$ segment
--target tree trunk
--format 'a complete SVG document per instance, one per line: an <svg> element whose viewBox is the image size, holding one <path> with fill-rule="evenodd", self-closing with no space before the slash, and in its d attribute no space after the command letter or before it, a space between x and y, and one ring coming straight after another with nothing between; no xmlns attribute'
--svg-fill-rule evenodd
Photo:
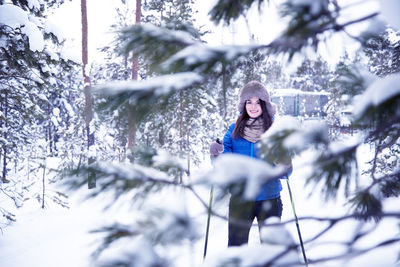
<svg viewBox="0 0 400 267"><path fill-rule="evenodd" d="M128 150L131 154L132 153L135 146L135 140L136 124L134 116L135 114L135 109L133 106L129 106L128 121Z"/></svg>
<svg viewBox="0 0 400 267"><path fill-rule="evenodd" d="M42 207L40 208L44 209L45 207L45 179L46 169L46 165L44 162L43 170L42 185ZM46 158L44 161L46 162Z"/></svg>
<svg viewBox="0 0 400 267"><path fill-rule="evenodd" d="M4 139L3 126L3 122L4 124L2 117L0 117L0 137L3 137ZM0 113L4 115L3 116L5 119L4 113L4 109L3 98L1 94L0 109ZM3 156L5 157L4 148L4 143L3 146L1 148L2 151L0 151L4 153L0 153L0 163ZM3 177L2 175L0 180L3 182Z"/></svg>
<svg viewBox="0 0 400 267"><path fill-rule="evenodd" d="M133 56L132 67L132 80L137 80L138 76L139 61L137 56ZM136 11L135 22L136 24L140 24L141 20L141 0L136 0Z"/></svg>
<svg viewBox="0 0 400 267"><path fill-rule="evenodd" d="M2 106L2 111L4 119L4 123L2 123L2 125L1 129L5 129L4 133L3 131L3 136L4 140L7 140L8 136L7 134L8 126L7 120L8 114L8 93L6 90L4 97L4 102ZM7 154L8 150L7 148L7 144L3 144L3 163L2 176L1 181L2 179L2 183L7 183L10 181L8 180L7 179Z"/></svg>
<svg viewBox="0 0 400 267"><path fill-rule="evenodd" d="M183 150L183 135L184 137L183 130L183 94L182 90L180 90L179 95L180 104L179 113L179 120L180 144L180 148L179 148L181 156L182 156Z"/></svg>
<svg viewBox="0 0 400 267"><path fill-rule="evenodd" d="M186 139L187 151L188 155L187 162L187 174L190 178L190 166L191 162L189 161L191 161L190 140L190 130L188 130L187 133L187 141Z"/></svg>
<svg viewBox="0 0 400 267"><path fill-rule="evenodd" d="M93 100L90 89L90 79L86 71L88 63L88 32L87 9L86 0L81 0L81 8L82 30L82 70L84 81L85 107L85 118L87 138L88 160L89 165L95 161L94 145L94 128L91 124L93 117ZM91 172L88 177L88 188L90 189L96 187L96 179L95 174Z"/></svg>
<svg viewBox="0 0 400 267"><path fill-rule="evenodd" d="M226 72L226 66L224 62L223 67L222 84L223 102L223 110L222 115L224 123L226 121L227 111L227 77L228 79Z"/></svg>
<svg viewBox="0 0 400 267"><path fill-rule="evenodd" d="M47 131L46 138L49 143L49 149L50 155L52 155L53 149L53 141L51 127L51 108L49 102L48 104L48 112L47 110L49 117L47 123Z"/></svg>
<svg viewBox="0 0 400 267"><path fill-rule="evenodd" d="M131 153L132 152L135 146L135 141L136 123L134 117L134 113L135 109L132 107L130 107L128 117L128 149ZM138 78L139 61L137 56L134 55L132 61L132 77L131 75L132 80L137 80ZM140 24L141 18L141 0L137 0L136 3L136 18L135 20L136 24Z"/></svg>
<svg viewBox="0 0 400 267"><path fill-rule="evenodd" d="M184 139L183 126L183 94L182 90L180 90L179 95L180 103L179 114L179 118L180 144L180 149L179 147L180 155L178 156L182 157L183 155L183 148L184 142L183 137ZM180 173L179 182L182 183L183 181L183 175L181 170Z"/></svg>

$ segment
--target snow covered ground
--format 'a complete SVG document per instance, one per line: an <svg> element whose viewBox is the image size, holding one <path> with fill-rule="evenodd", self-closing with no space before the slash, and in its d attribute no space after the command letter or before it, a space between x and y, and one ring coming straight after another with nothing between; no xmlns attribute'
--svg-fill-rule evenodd
<svg viewBox="0 0 400 267"><path fill-rule="evenodd" d="M51 267L75 266L77 267L92 266L91 254L99 244L101 235L90 233L90 231L103 225L111 224L115 221L127 222L140 216L140 212L128 209L129 205L124 205L105 210L101 209L107 201L107 196L86 201L82 201L82 196L87 189L83 189L71 195L70 200L70 209L54 206L41 210L39 203L29 202L17 211L17 222L7 227L3 227L0 239L0 266L15 267L28 267L32 266ZM169 259L173 262L172 266L213 266L213 263L235 252L236 248L227 249L227 222L215 217L211 217L210 233L207 254L207 259L203 264L204 235L206 227L206 214L200 203L188 192L180 191L179 197L185 196L187 201L180 201L179 206L184 206L195 219L198 232L202 237L192 244L169 251ZM339 198L336 202L325 203L322 199L318 188L304 187L306 173L310 171L306 164L309 156L304 154L294 160L294 171L290 179L290 184L295 201L298 217L312 216L319 217L341 215L345 214L349 206L344 206L344 200ZM351 237L354 229L362 227L372 228L373 223L364 223L351 220L338 224L325 236L315 242L307 243L310 238L323 228L324 223L301 219L300 224L307 255L311 259L333 256L345 248L333 242L347 240ZM400 243L396 246L384 247L353 260L341 260L312 265L319 266L396 266ZM367 246L385 238L399 234L398 220L386 220L378 228L374 229L374 233L360 240L358 246L363 247ZM259 250L266 249L273 251L271 246L260 247L257 228L253 227L250 234L250 240L248 248L241 251L250 263L260 258ZM284 208L282 218L283 222L293 220L293 214L285 181L283 181L282 199ZM160 195L150 201L151 205L173 205L175 198L167 199ZM215 205L215 210L223 215L227 215L227 199ZM294 240L298 243L298 238L295 223L290 223L285 226ZM386 210L398 210L398 199L392 199L386 203ZM364 161L369 154L368 147L363 147L359 154L360 161ZM209 192L207 188L202 188L200 194L207 203ZM296 255L301 258L301 254Z"/></svg>

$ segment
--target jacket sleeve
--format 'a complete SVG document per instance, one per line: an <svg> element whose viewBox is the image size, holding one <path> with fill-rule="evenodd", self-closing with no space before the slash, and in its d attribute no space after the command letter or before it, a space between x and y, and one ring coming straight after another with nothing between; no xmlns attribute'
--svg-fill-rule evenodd
<svg viewBox="0 0 400 267"><path fill-rule="evenodd" d="M223 139L224 151L223 153L231 153L233 152L232 139L233 138L232 136L235 125L236 124L232 124L228 129Z"/></svg>

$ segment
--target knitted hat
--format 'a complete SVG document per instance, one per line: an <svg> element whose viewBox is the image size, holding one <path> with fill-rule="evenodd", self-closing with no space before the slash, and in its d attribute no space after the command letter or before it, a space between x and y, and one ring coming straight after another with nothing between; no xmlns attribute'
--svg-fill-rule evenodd
<svg viewBox="0 0 400 267"><path fill-rule="evenodd" d="M253 97L257 97L265 102L266 108L271 118L276 114L276 106L275 104L271 102L269 94L267 90L264 86L264 85L257 81L251 81L244 86L241 91L238 106L238 110L241 114L244 111L245 103L248 100Z"/></svg>

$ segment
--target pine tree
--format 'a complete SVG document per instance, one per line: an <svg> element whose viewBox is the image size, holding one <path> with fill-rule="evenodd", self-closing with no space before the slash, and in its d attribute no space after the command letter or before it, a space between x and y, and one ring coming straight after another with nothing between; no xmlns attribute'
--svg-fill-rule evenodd
<svg viewBox="0 0 400 267"><path fill-rule="evenodd" d="M15 1L11 4L1 1L0 7L4 13L9 10L11 14L19 14L19 22L11 25L0 20L0 37L2 41L0 48L0 91L1 113L0 121L1 131L1 160L2 180L10 183L2 183L2 196L8 196L14 203L16 207L22 206L24 201L38 197L36 189L31 192L27 189L37 186L43 173L39 174L37 170L43 166L44 159L48 156L55 156L59 151L58 142L63 136L62 129L67 122L62 119L68 113L67 98L69 93L65 77L74 72L75 63L68 59L63 57L60 51L63 40L51 32L45 30L44 22L52 7L58 7L59 1L36 2L28 1ZM62 201L54 195L44 193L54 201ZM8 212L5 217L15 219ZM44 200L42 193L39 198ZM36 39L31 35L35 33Z"/></svg>
<svg viewBox="0 0 400 267"><path fill-rule="evenodd" d="M400 145L399 140L400 136L398 132L399 127L397 115L390 115L392 111L396 112L396 107L391 107L390 101L383 111L382 117L390 119L386 122L380 121L382 119L375 115L377 120L372 122L374 123L370 129L368 139L374 146L375 151L374 156L370 163L370 168L365 172L375 180L371 185L372 188L376 183L379 187L379 194L369 189L364 190L358 197L365 195L370 195L370 198L378 200L394 196L397 197L400 195L399 184L399 178L398 169L400 165L399 157L400 153ZM400 74L399 61L400 42L399 38L400 34L395 32L391 29L387 29L387 31L380 35L370 39L365 46L364 51L368 59L368 66L370 71L380 77L391 77L392 74ZM398 105L398 101L394 100L394 105ZM380 214L381 210L377 210L375 214Z"/></svg>
<svg viewBox="0 0 400 267"><path fill-rule="evenodd" d="M400 60L399 56L400 52L400 42L398 39L399 33L389 28L383 33L373 38L369 39L364 48L364 52L369 60L368 65L370 72L371 72L379 76L385 76L392 73L396 73L400 72Z"/></svg>
<svg viewBox="0 0 400 267"><path fill-rule="evenodd" d="M299 89L303 91L326 91L328 87L328 84L331 78L329 67L327 62L320 57L316 60L305 59L302 63L297 69L295 76L296 77L291 79L293 79L293 83L292 87Z"/></svg>
<svg viewBox="0 0 400 267"><path fill-rule="evenodd" d="M324 109L327 115L326 119L328 124L330 127L330 133L333 139L338 137L341 130L350 130L349 127L351 123L350 118L352 101L352 96L362 93L363 88L366 86L359 71L363 65L357 57L356 55L352 60L346 52L336 65L328 86L330 94L330 99Z"/></svg>

